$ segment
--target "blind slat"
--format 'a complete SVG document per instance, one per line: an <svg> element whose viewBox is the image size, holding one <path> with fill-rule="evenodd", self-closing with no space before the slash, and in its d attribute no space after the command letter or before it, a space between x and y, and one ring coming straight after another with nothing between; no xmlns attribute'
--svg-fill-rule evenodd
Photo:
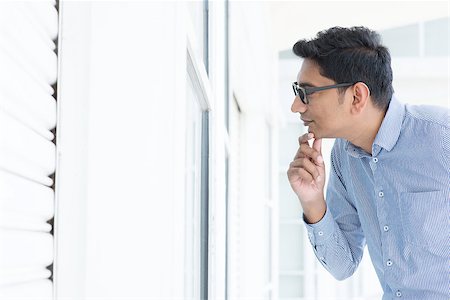
<svg viewBox="0 0 450 300"><path fill-rule="evenodd" d="M13 98L2 98L2 93L0 90L0 109L3 113L7 114L34 132L39 135L43 138L50 141L54 139L54 135L51 131L47 130L43 124L36 118L34 114L33 114L27 110L22 108L17 102L7 100L3 101L3 99L11 99Z"/></svg>
<svg viewBox="0 0 450 300"><path fill-rule="evenodd" d="M47 186L52 186L53 181L50 177L42 175L41 172L36 171L35 169L30 167L27 163L19 159L12 154L4 151L0 155L0 171L7 172L24 178Z"/></svg>
<svg viewBox="0 0 450 300"><path fill-rule="evenodd" d="M45 267L51 264L53 260L53 238L51 234L38 232L16 230L4 229L0 229L0 269L5 270L9 268L38 267Z"/></svg>
<svg viewBox="0 0 450 300"><path fill-rule="evenodd" d="M52 281L44 279L42 280L34 281L21 284L16 284L0 289L0 299L15 300L52 300ZM39 276L39 278L47 278L49 271L47 270L46 274L42 274L45 276Z"/></svg>
<svg viewBox="0 0 450 300"><path fill-rule="evenodd" d="M48 279L51 273L49 270L43 269L19 269L20 272L16 271L12 273L5 271L0 271L0 299L10 300L15 299L26 300L24 299L42 300L42 297L48 297L49 300L52 295L52 282ZM22 283L24 278L26 283Z"/></svg>
<svg viewBox="0 0 450 300"><path fill-rule="evenodd" d="M44 80L50 84L54 83L56 79L57 58L55 52L50 51L54 49L54 42L51 49L47 41L41 38L33 24L27 20L26 16L20 6L16 5L12 5L11 9L5 10L0 10L0 33L2 37L0 40L0 46L12 56L30 72L36 75L39 80Z"/></svg>
<svg viewBox="0 0 450 300"><path fill-rule="evenodd" d="M35 123L39 127L43 127L42 130L50 130L56 126L56 102L52 95L53 89L48 85L46 87L38 83L16 64L14 64L8 56L3 53L0 48L0 64L3 68L0 68L0 104L6 111L13 107L11 113L16 115L20 118L27 113L31 115L31 123ZM19 113L22 109L26 113Z"/></svg>
<svg viewBox="0 0 450 300"><path fill-rule="evenodd" d="M41 219L13 212L0 211L0 228L4 229L19 230L23 230L39 232L51 232L52 226Z"/></svg>
<svg viewBox="0 0 450 300"><path fill-rule="evenodd" d="M58 32L58 13L56 9L54 1L42 1L36 2L30 3L23 3L22 7L26 14L29 15L31 22L41 30L42 29L43 35L47 37L52 40L56 39Z"/></svg>
<svg viewBox="0 0 450 300"><path fill-rule="evenodd" d="M0 110L0 128L6 128L9 130L0 130L0 156L6 153L11 156L11 159L16 159L26 161L29 169L39 172L39 175L51 175L55 170L55 158L56 148L54 144L38 135L27 127Z"/></svg>
<svg viewBox="0 0 450 300"><path fill-rule="evenodd" d="M17 213L31 218L38 219L45 221L49 220L53 216L54 210L53 200L54 198L54 191L50 188L26 179L1 171L0 172L0 210L9 213Z"/></svg>
<svg viewBox="0 0 450 300"><path fill-rule="evenodd" d="M3 40L3 34L0 33L1 38L0 39L0 62L3 66L2 71L2 77L10 78L9 81L18 80L22 79L27 80L27 83L30 83L33 90L38 90L43 89L47 94L54 95L54 90L51 86L52 82L48 82L45 78L40 76L34 72L29 70L31 67L27 65L22 59L17 58L17 54L14 54L14 51L5 47L5 43ZM20 80L18 83L22 83ZM22 85L22 89L25 85Z"/></svg>

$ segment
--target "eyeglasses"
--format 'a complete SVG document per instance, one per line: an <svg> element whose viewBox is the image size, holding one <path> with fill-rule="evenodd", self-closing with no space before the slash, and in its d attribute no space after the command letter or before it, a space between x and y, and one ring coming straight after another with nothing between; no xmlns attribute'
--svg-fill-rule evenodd
<svg viewBox="0 0 450 300"><path fill-rule="evenodd" d="M356 84L354 83L342 83L334 85L331 85L319 87L307 87L309 88L302 87L296 82L292 82L292 87L294 91L295 96L299 96L301 100L304 104L309 104L309 100L308 100L307 96L319 91L331 89L335 88L344 87L350 86Z"/></svg>

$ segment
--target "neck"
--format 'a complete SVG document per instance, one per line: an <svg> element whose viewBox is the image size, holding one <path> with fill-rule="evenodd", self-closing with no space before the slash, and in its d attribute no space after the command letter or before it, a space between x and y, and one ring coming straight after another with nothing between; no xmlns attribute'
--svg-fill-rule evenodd
<svg viewBox="0 0 450 300"><path fill-rule="evenodd" d="M386 112L373 108L370 112L364 115L359 117L359 121L357 125L352 127L351 131L346 139L354 145L359 147L368 153L372 155L372 146L384 118ZM358 130L354 131L356 127Z"/></svg>

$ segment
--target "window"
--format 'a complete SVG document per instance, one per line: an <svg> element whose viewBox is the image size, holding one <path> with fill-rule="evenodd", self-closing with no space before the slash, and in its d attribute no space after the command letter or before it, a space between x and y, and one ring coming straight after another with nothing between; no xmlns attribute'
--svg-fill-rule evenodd
<svg viewBox="0 0 450 300"><path fill-rule="evenodd" d="M449 55L449 27L450 18L446 17L423 22L419 22L404 26L396 27L387 29L380 32L384 42L389 49L393 57L416 57L420 56L431 57L441 57Z"/></svg>
<svg viewBox="0 0 450 300"><path fill-rule="evenodd" d="M185 295L186 299L200 299L200 293L201 249L200 251L201 241L201 190L202 186L201 175L202 171L201 166L202 124L202 111L197 98L195 89L189 77L188 76L187 93L187 100L186 115L187 119L186 126L186 180L185 193L186 197L185 210L186 215L185 218L185 246Z"/></svg>
<svg viewBox="0 0 450 300"><path fill-rule="evenodd" d="M198 57L199 61L202 61L208 73L208 60L209 62L208 45L208 1L187 1L187 5L192 26L194 36L191 36L191 39L195 39L195 42L191 45L193 45L193 52L196 57Z"/></svg>
<svg viewBox="0 0 450 300"><path fill-rule="evenodd" d="M186 202L185 210L186 214L185 223L186 232L185 237L185 298L190 299L206 299L208 295L209 278L208 265L209 253L208 249L209 231L209 105L210 100L208 94L209 84L206 72L208 59L207 52L199 51L199 44L194 43L197 37L198 29L207 27L207 14L204 22L200 22L196 17L195 13L204 16L205 11L201 10L197 3L188 3L189 10L197 30L188 34L187 61L187 69L186 78L187 82L186 113ZM200 43L207 49L207 34L200 36Z"/></svg>
<svg viewBox="0 0 450 300"><path fill-rule="evenodd" d="M306 252L308 245L304 226L301 220L301 207L299 201L291 189L286 173L292 155L296 153L298 145L297 142L298 137L305 132L305 129L298 126L298 124L293 123L281 128L280 126L279 139L279 185L278 189L280 202L279 207L279 218L280 222L279 233L280 238L279 255L279 295L280 299L310 297L314 296L314 290L305 291L306 285L310 286L314 286L315 278L315 268L306 269L311 265L305 266L305 262L314 261L305 259L308 254Z"/></svg>
<svg viewBox="0 0 450 300"><path fill-rule="evenodd" d="M450 41L450 18L442 18L433 20L424 23L424 52L425 56L449 56L450 54L449 39Z"/></svg>
<svg viewBox="0 0 450 300"><path fill-rule="evenodd" d="M240 294L241 270L240 260L241 254L241 203L241 178L240 174L241 170L240 156L241 150L241 111L237 100L234 96L230 104L229 138L228 157L229 167L227 187L227 192L228 196L227 201L227 264L227 299L234 299L239 298Z"/></svg>
<svg viewBox="0 0 450 300"><path fill-rule="evenodd" d="M273 164L274 160L273 155L273 148L275 147L273 143L273 129L270 123L266 121L266 126L265 130L267 134L267 147L265 163L267 164L266 169L267 171L265 179L265 194L264 217L265 233L264 237L265 241L264 254L264 270L265 277L264 281L265 287L264 299L274 299L273 289L274 290L273 262L274 248L273 250L274 240L274 236L273 232L274 228L273 220L277 218L274 214L275 210L275 198L273 194L273 184L274 180L273 171Z"/></svg>
<svg viewBox="0 0 450 300"><path fill-rule="evenodd" d="M413 24L411 25L403 26L389 29L381 32L383 41L387 46L392 56L419 56L420 54L419 28L419 24Z"/></svg>

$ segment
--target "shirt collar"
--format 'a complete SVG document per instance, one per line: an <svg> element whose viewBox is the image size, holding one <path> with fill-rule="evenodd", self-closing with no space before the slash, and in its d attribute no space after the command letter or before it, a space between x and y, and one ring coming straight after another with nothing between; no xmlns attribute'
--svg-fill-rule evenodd
<svg viewBox="0 0 450 300"><path fill-rule="evenodd" d="M391 151L397 142L400 135L401 130L405 113L405 105L393 96L390 102L388 109L375 139L374 144L379 146L383 148L388 151Z"/></svg>
<svg viewBox="0 0 450 300"><path fill-rule="evenodd" d="M394 95L391 100L387 111L380 127L374 141L372 148L372 156L376 156L383 147L386 151L391 151L397 142L400 135L402 125L405 114L405 108L404 104L399 101ZM345 147L345 150L351 155L359 158L365 156L369 156L365 151L360 148L355 146L347 140Z"/></svg>

